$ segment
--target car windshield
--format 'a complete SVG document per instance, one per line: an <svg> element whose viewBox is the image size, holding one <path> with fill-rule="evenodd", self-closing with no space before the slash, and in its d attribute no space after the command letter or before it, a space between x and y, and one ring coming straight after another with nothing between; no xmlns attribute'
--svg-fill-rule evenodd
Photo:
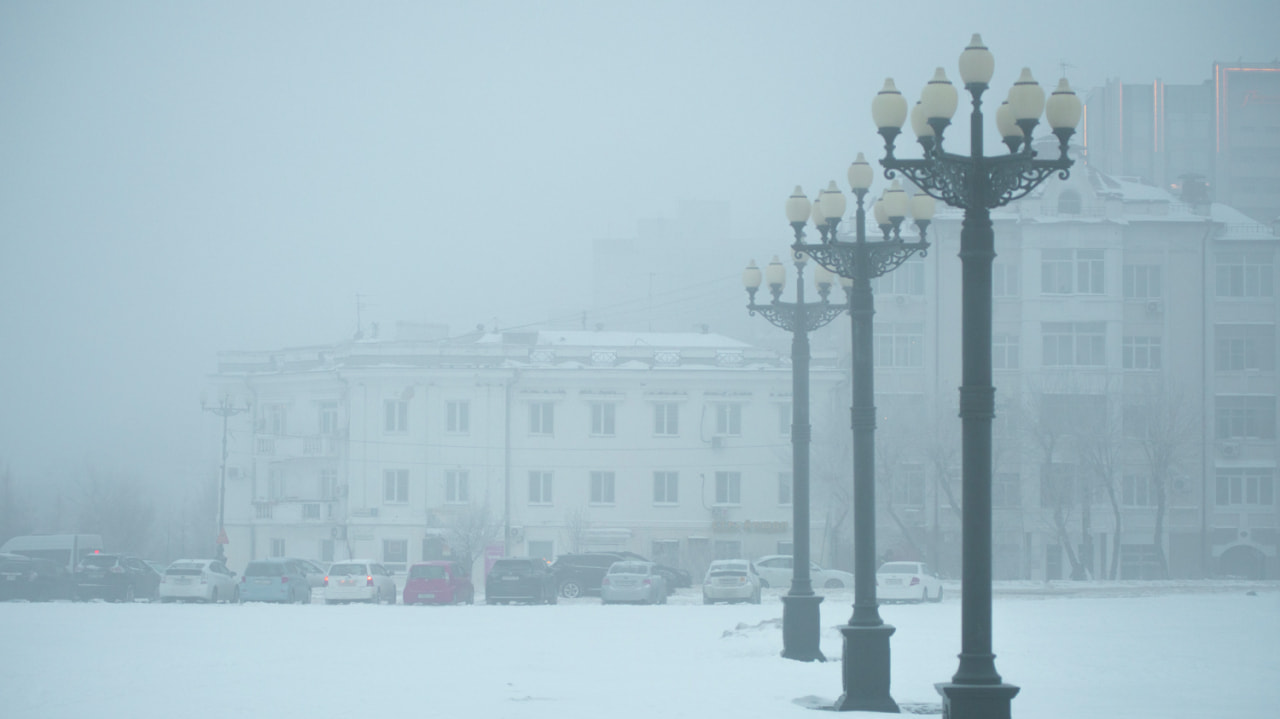
<svg viewBox="0 0 1280 719"><path fill-rule="evenodd" d="M165 572L166 575L173 576L189 576L200 575L203 570L203 565L195 562L174 562Z"/></svg>
<svg viewBox="0 0 1280 719"><path fill-rule="evenodd" d="M617 562L611 566L608 572L610 574L638 574L643 575L649 573L648 565L641 562Z"/></svg>
<svg viewBox="0 0 1280 719"><path fill-rule="evenodd" d="M250 562L245 569L244 575L248 577L257 576L281 576L284 572L284 566L282 562Z"/></svg>
<svg viewBox="0 0 1280 719"><path fill-rule="evenodd" d="M417 565L410 568L409 579L442 579L447 578L447 572L445 567L437 565Z"/></svg>
<svg viewBox="0 0 1280 719"><path fill-rule="evenodd" d="M891 574L913 574L917 573L917 565L913 563L901 562L891 562L883 565L878 569L878 573Z"/></svg>
<svg viewBox="0 0 1280 719"><path fill-rule="evenodd" d="M529 571L532 567L532 563L528 560L499 560L494 563L492 570L511 571Z"/></svg>
<svg viewBox="0 0 1280 719"><path fill-rule="evenodd" d="M103 568L114 566L117 562L117 557L113 555L91 555L84 558L83 564L87 566Z"/></svg>
<svg viewBox="0 0 1280 719"><path fill-rule="evenodd" d="M370 573L365 564L336 564L329 569L329 575L334 576L351 576L366 575Z"/></svg>

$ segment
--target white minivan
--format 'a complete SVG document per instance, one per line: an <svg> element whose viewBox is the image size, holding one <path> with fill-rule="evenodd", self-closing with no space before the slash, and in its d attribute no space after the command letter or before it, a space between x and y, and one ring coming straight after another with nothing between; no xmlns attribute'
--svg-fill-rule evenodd
<svg viewBox="0 0 1280 719"><path fill-rule="evenodd" d="M330 566L324 581L324 599L326 604L345 603L354 601L374 603L385 603L395 604L397 600L397 588L393 575L379 563L367 560L352 559L335 562Z"/></svg>
<svg viewBox="0 0 1280 719"><path fill-rule="evenodd" d="M79 565L86 556L103 552L102 538L98 535L84 534L50 534L48 535L28 535L13 537L0 546L0 553L8 553L55 561L71 572L77 571Z"/></svg>

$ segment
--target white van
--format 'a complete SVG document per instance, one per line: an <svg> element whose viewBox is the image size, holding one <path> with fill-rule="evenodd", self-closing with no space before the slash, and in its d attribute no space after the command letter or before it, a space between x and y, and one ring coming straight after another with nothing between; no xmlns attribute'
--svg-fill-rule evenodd
<svg viewBox="0 0 1280 719"><path fill-rule="evenodd" d="M103 548L100 535L78 534L68 534L54 535L29 535L13 537L0 546L0 553L9 553L50 560L54 561L67 568L68 572L75 572L78 565L85 556L101 552Z"/></svg>

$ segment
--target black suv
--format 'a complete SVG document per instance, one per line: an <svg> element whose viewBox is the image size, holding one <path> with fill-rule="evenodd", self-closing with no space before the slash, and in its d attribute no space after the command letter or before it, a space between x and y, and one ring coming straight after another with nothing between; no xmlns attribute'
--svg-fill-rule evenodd
<svg viewBox="0 0 1280 719"><path fill-rule="evenodd" d="M87 555L82 559L75 576L77 597L82 600L98 597L119 601L131 602L136 598L156 599L158 595L158 589L161 577L156 571L142 560L131 555L98 553Z"/></svg>
<svg viewBox="0 0 1280 719"><path fill-rule="evenodd" d="M641 555L631 552L601 552L560 555L552 566L552 570L555 575L560 596L571 598L587 595L599 595L603 579L609 568L615 562L627 560L651 561ZM691 576L683 570L667 565L655 563L655 571L666 579L668 594L672 594L678 587L691 587Z"/></svg>
<svg viewBox="0 0 1280 719"><path fill-rule="evenodd" d="M551 569L554 575L559 595L566 598L575 598L589 594L600 595L602 581L610 566L614 563L625 559L620 554L610 553L561 554L552 565Z"/></svg>
<svg viewBox="0 0 1280 719"><path fill-rule="evenodd" d="M556 604L557 600L557 586L544 558L505 558L495 561L486 578L485 589L485 604L509 603L516 601L532 603Z"/></svg>

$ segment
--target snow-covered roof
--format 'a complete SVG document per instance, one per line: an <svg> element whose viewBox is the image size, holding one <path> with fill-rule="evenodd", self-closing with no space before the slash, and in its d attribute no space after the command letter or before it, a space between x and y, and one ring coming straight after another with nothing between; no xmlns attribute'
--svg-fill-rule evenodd
<svg viewBox="0 0 1280 719"><path fill-rule="evenodd" d="M689 332L683 333L569 330L542 330L536 332L536 340L531 343L538 346L585 347L653 347L701 349L742 349L750 347L748 344L719 334ZM477 343L485 344L511 342L511 334L489 333L478 339Z"/></svg>

